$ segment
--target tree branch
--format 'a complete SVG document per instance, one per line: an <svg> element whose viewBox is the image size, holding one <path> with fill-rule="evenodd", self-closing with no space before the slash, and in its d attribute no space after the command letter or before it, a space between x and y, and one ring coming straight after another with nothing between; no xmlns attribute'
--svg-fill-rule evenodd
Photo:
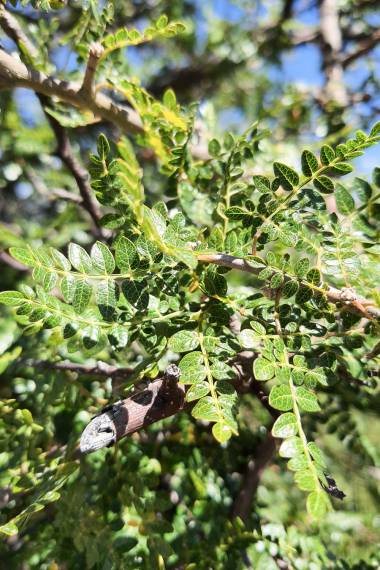
<svg viewBox="0 0 380 570"><path fill-rule="evenodd" d="M342 290L329 286L325 289L315 288L326 296L329 302L336 304L342 304L351 310L358 313L367 318L380 318L380 309L370 304L367 300L357 297L353 291L342 289ZM221 253L211 253L209 254L197 254L198 261L206 263L210 263L253 274L258 275L262 268L253 267L248 260ZM285 276L285 281L291 280L291 276Z"/></svg>
<svg viewBox="0 0 380 570"><path fill-rule="evenodd" d="M232 513L233 518L239 517L242 521L246 523L252 510L252 503L264 471L272 459L277 447L277 443L271 432L271 425L264 439L255 451L255 456L249 460L245 474L242 481L241 488L233 504Z"/></svg>
<svg viewBox="0 0 380 570"><path fill-rule="evenodd" d="M74 155L67 132L56 119L46 112L45 108L49 101L45 94L37 94L48 121L54 133L57 143L57 149L56 153L61 159L73 176L78 186L82 198L81 205L87 210L95 225L95 227L99 228L100 211L96 202L93 197L90 185L88 181L88 175ZM22 53L27 50L32 58L36 58L38 54L36 49L29 39L20 27L15 17L7 12L3 6L0 6L0 25L7 34L17 45ZM102 51L102 45L94 43L90 48L89 58L83 84L78 93L86 98L93 97L93 80L97 62L101 55ZM98 228L97 232L100 236L104 236L102 230Z"/></svg>
<svg viewBox="0 0 380 570"><path fill-rule="evenodd" d="M38 53L37 49L27 36L19 25L18 21L12 14L7 11L3 5L0 5L0 25L4 31L16 44L20 49L23 54L25 48L29 54L33 58L38 58Z"/></svg>
<svg viewBox="0 0 380 570"><path fill-rule="evenodd" d="M86 97L91 97L92 99L95 95L95 77L97 66L104 51L103 47L99 42L94 42L90 45L89 52L89 57L87 63L84 77L82 85L79 92Z"/></svg>
<svg viewBox="0 0 380 570"><path fill-rule="evenodd" d="M348 97L344 79L344 74L341 59L341 54L343 43L342 33L339 20L339 8L336 0L320 0L320 27L322 39L322 51L323 69L326 77L325 88L327 99L330 101L335 101L342 108L346 107L348 103Z"/></svg>
<svg viewBox="0 0 380 570"><path fill-rule="evenodd" d="M54 97L67 104L83 110L88 110L92 111L94 115L114 124L123 130L135 134L143 132L143 127L140 119L136 112L131 108L114 103L110 98L102 93L97 92L94 98L84 97L80 90L81 85L77 83L60 80L44 74L25 65L14 57L9 55L5 51L0 49L0 88L5 89L19 87L23 87L34 91L48 97Z"/></svg>
<svg viewBox="0 0 380 570"><path fill-rule="evenodd" d="M377 46L380 42L380 29L378 29L369 36L361 41L358 46L356 50L344 56L341 60L341 63L344 69L351 64L359 58L368 53Z"/></svg>
<svg viewBox="0 0 380 570"><path fill-rule="evenodd" d="M48 104L48 100L45 96L40 94L38 97L45 113L45 115L56 138L57 144L56 154L62 161L75 179L82 199L81 204L88 212L94 223L100 236L105 235L99 226L99 221L101 214L96 201L93 196L87 171L81 165L74 155L66 129L52 116L45 110L45 106Z"/></svg>
<svg viewBox="0 0 380 570"><path fill-rule="evenodd" d="M40 360L27 359L23 360L22 359L15 363L39 369L46 369L73 372L85 375L93 375L105 377L110 377L114 379L125 379L131 375L134 371L133 368L127 367L119 367L110 365L99 360L96 365L79 364L77 363L65 361L55 362Z"/></svg>
<svg viewBox="0 0 380 570"><path fill-rule="evenodd" d="M106 407L99 415L95 416L87 426L82 434L80 441L80 449L82 453L89 453L104 447L109 447L122 438L134 432L155 422L175 414L185 408L185 386L178 384L180 372L177 366L171 364L167 369L162 378L151 383L147 389L138 392L126 399Z"/></svg>

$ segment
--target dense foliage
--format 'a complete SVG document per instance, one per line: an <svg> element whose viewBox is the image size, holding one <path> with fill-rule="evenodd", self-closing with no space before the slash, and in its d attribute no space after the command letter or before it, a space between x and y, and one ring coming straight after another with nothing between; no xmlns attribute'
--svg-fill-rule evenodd
<svg viewBox="0 0 380 570"><path fill-rule="evenodd" d="M6 567L47 569L70 568L266 569L377 568L380 560L376 543L380 537L378 514L380 457L377 447L380 395L377 382L380 347L379 241L380 229L380 167L359 177L351 174L380 140L380 124L369 105L364 118L350 109L348 87L332 101L329 68L344 60L332 60L323 25L324 1L320 2L326 86L316 99L270 75L297 29L292 2L281 2L257 24L257 39L252 40L245 25L213 15L206 39L199 41L197 5L191 2L45 2L0 5L0 23L4 33L0 53L1 157L2 217L0 239L2 268L0 344L1 532L4 539L0 551ZM79 454L78 437L96 412L163 376L170 362L178 365L186 392L186 409L91 455ZM339 10L342 33L371 9L373 2L344 2ZM237 127L227 131L218 119L227 108L238 114ZM371 19L366 19L359 33L372 37ZM369 71L366 86L376 86L376 72ZM250 13L244 2L235 2L245 19ZM247 95L249 80L256 85L250 101ZM251 63L256 56L257 74L253 79ZM22 106L34 103L31 115Z"/></svg>

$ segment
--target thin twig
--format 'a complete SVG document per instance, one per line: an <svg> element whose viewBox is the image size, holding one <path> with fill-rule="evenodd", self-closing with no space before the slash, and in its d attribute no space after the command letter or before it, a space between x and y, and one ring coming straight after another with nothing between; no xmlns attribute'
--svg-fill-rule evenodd
<svg viewBox="0 0 380 570"><path fill-rule="evenodd" d="M127 367L119 367L107 364L99 360L96 365L79 364L74 362L64 361L57 362L40 360L28 359L22 360L22 359L14 363L18 366L19 365L31 367L39 369L46 369L73 372L84 375L92 375L122 379L128 378L134 372L133 368Z"/></svg>
<svg viewBox="0 0 380 570"><path fill-rule="evenodd" d="M356 50L344 56L341 61L343 67L345 68L350 65L354 62L359 58L368 53L376 47L380 42L380 30L376 30L370 34L367 38L363 39L359 44Z"/></svg>
<svg viewBox="0 0 380 570"><path fill-rule="evenodd" d="M0 25L6 34L13 40L23 53L25 48L32 58L38 58L38 51L37 49L24 32L20 26L17 20L11 13L6 10L4 6L0 5Z"/></svg>
<svg viewBox="0 0 380 570"><path fill-rule="evenodd" d="M305 285L311 287L316 291L324 295L331 303L343 305L349 309L361 314L367 318L380 318L380 309L371 305L369 301L356 297L353 292L351 298L347 295L347 291L328 286L324 289L305 282ZM199 253L197 256L199 262L209 263L234 269L256 275L261 271L262 267L258 268L250 264L249 260L221 253L211 253L203 254ZM291 280L291 276L285 276L285 281Z"/></svg>
<svg viewBox="0 0 380 570"><path fill-rule="evenodd" d="M88 212L97 228L99 227L100 212L96 202L93 197L90 185L88 181L88 175L75 157L66 131L57 120L45 111L45 107L50 103L48 97L42 93L38 93L38 97L40 101L48 121L54 133L57 143L57 154L72 174L78 186L82 199L82 205ZM6 34L14 40L23 54L25 47L33 58L37 57L37 50L27 36L20 27L15 17L8 13L3 6L0 6L0 24ZM90 49L89 59L83 84L78 93L79 97L84 95L87 99L92 97L92 83L96 67L96 63L102 52L102 47L94 43ZM102 230L98 229L97 232L100 236L104 236ZM38 73L33 69L30 73Z"/></svg>
<svg viewBox="0 0 380 570"><path fill-rule="evenodd" d="M77 83L57 79L27 66L17 59L0 48L0 88L7 89L18 87L23 87L34 91L48 97L55 97L67 104L83 110L88 110L92 111L94 115L102 118L114 124L126 132L137 134L143 132L143 127L140 119L137 113L131 108L116 103L103 93L97 92L93 99L83 98L79 92L81 85Z"/></svg>
<svg viewBox="0 0 380 570"><path fill-rule="evenodd" d="M44 95L38 95L39 99L43 108L47 119L55 136L57 143L56 154L62 161L73 176L77 184L82 200L82 207L87 210L94 223L97 228L97 233L103 237L103 233L99 225L99 220L101 216L99 208L93 196L87 171L81 165L74 155L66 129L51 115L45 111L45 107L49 101Z"/></svg>
<svg viewBox="0 0 380 570"><path fill-rule="evenodd" d="M93 98L95 95L95 76L97 67L104 50L103 46L98 42L93 42L90 46L89 51L89 55L87 63L84 77L82 85L79 91L84 97L88 97Z"/></svg>

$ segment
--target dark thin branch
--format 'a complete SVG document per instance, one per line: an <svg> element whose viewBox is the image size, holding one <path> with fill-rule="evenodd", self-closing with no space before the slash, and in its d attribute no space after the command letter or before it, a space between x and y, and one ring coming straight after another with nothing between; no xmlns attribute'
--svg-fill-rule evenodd
<svg viewBox="0 0 380 570"><path fill-rule="evenodd" d="M81 205L86 209L97 228L97 234L104 235L99 226L99 221L101 214L98 206L93 196L89 181L88 173L81 165L74 155L66 129L52 116L44 110L49 102L48 98L43 95L37 95L40 101L47 119L54 134L57 142L56 154L62 161L75 179L82 199Z"/></svg>
<svg viewBox="0 0 380 570"><path fill-rule="evenodd" d="M80 364L66 361L55 362L39 360L27 359L17 361L15 365L21 365L28 366L39 369L55 370L73 372L85 375L93 375L105 377L110 377L114 379L126 379L134 372L133 368L127 367L119 367L110 365L100 361L95 365Z"/></svg>
<svg viewBox="0 0 380 570"><path fill-rule="evenodd" d="M380 29L378 29L369 36L361 41L358 46L356 50L344 56L341 61L343 68L346 68L358 59L365 55L375 48L380 42Z"/></svg>
<svg viewBox="0 0 380 570"><path fill-rule="evenodd" d="M294 0L285 0L284 3L281 14L280 23L282 23L291 18L293 9Z"/></svg>
<svg viewBox="0 0 380 570"><path fill-rule="evenodd" d="M264 391L260 382L253 380L250 386L250 390L254 393L257 398L263 406L269 413L275 421L279 417L280 413L272 407L269 403L269 398L266 392Z"/></svg>
<svg viewBox="0 0 380 570"><path fill-rule="evenodd" d="M92 194L87 172L82 167L79 162L75 157L66 131L55 118L46 112L45 108L49 102L48 97L42 93L38 93L38 97L46 116L55 136L57 143L57 148L56 153L71 173L77 183L82 200L82 204L89 214L97 228L99 227L100 212L97 204ZM32 58L37 56L37 50L20 27L15 17L8 13L3 6L0 6L0 24L5 32L15 41L22 53L26 48ZM89 58L85 76L82 86L77 95L89 97L93 96L92 85L97 62L101 55L103 47L98 44L93 44L90 49ZM97 232L101 237L103 233L99 228Z"/></svg>
<svg viewBox="0 0 380 570"><path fill-rule="evenodd" d="M247 522L252 509L252 503L255 496L263 474L266 468L272 460L277 444L275 439L270 432L271 425L264 439L255 451L255 455L249 460L239 493L234 502L232 510L232 515L234 518L239 517L243 522Z"/></svg>

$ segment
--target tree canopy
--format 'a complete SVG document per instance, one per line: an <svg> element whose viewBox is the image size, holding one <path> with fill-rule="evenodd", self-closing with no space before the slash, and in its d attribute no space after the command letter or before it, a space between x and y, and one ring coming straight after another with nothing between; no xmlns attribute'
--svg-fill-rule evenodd
<svg viewBox="0 0 380 570"><path fill-rule="evenodd" d="M0 260L2 271L0 291L0 480L0 555L5 567L25 569L147 569L363 570L379 567L380 456L379 451L380 271L379 54L379 3L371 0L264 1L228 0L201 3L194 0L117 1L28 0L0 2Z"/></svg>

